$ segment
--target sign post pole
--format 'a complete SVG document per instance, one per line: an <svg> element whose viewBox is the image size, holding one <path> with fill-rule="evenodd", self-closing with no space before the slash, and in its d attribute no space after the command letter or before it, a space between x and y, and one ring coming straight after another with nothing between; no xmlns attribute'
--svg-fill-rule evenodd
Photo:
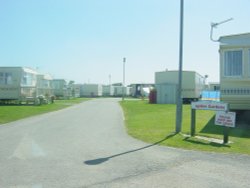
<svg viewBox="0 0 250 188"><path fill-rule="evenodd" d="M196 126L195 128L196 122L196 110L195 109L191 109L191 136L194 136L195 134L195 130Z"/></svg>
<svg viewBox="0 0 250 188"><path fill-rule="evenodd" d="M224 129L223 133L224 131L223 144L227 144L229 139L229 127L225 126L224 125Z"/></svg>

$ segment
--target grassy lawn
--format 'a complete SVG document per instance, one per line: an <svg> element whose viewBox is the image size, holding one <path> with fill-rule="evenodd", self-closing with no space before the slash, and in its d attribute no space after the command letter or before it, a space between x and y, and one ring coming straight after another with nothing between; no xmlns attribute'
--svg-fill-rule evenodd
<svg viewBox="0 0 250 188"><path fill-rule="evenodd" d="M8 123L9 122L24 118L48 112L59 110L66 107L82 102L87 100L89 99L83 98L75 98L77 99L63 100L56 100L55 103L38 106L30 105L1 105L0 108L0 124Z"/></svg>
<svg viewBox="0 0 250 188"><path fill-rule="evenodd" d="M149 143L159 143L161 145L183 148L187 149L207 151L229 153L235 153L250 154L250 126L230 128L229 139L232 143L226 145L204 140L202 139L191 137L187 137L182 134L185 134L190 135L191 113L190 105L183 105L183 121L181 134L174 134L175 130L175 121L176 105L149 104L148 101L132 101L126 100L121 102L121 105L124 111L127 131L131 136ZM214 124L214 119L215 111L196 110L196 135L204 137L220 139L223 140L223 127Z"/></svg>

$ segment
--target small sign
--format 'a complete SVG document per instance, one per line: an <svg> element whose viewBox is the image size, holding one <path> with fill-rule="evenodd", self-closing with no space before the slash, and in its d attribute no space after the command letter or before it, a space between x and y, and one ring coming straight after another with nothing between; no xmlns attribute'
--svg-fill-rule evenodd
<svg viewBox="0 0 250 188"><path fill-rule="evenodd" d="M222 111L227 111L228 109L228 103L219 102L213 101L196 101L198 102L193 102L191 103L192 109L201 110L207 110Z"/></svg>
<svg viewBox="0 0 250 188"><path fill-rule="evenodd" d="M215 124L217 125L231 127L235 127L235 121L236 113L234 112L228 112L218 111L217 113L216 111Z"/></svg>

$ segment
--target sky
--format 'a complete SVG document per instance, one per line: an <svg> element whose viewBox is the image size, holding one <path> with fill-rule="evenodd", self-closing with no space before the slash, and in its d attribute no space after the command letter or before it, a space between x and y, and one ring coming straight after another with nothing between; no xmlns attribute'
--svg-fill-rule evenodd
<svg viewBox="0 0 250 188"><path fill-rule="evenodd" d="M76 83L92 83L105 84L123 82L123 58L126 57L125 70L125 84L140 83L154 83L155 72L167 70L178 70L179 66L180 0L41 0L0 0L0 66L22 66L37 69L42 73L49 73L56 79L72 80ZM219 22L233 17L233 20L217 27L214 31L214 38L218 40L220 36L250 32L249 15L250 0L184 0L183 64L183 70L190 70L195 71L202 75L208 75L208 82L219 82L219 43L210 41L210 28L211 22Z"/></svg>

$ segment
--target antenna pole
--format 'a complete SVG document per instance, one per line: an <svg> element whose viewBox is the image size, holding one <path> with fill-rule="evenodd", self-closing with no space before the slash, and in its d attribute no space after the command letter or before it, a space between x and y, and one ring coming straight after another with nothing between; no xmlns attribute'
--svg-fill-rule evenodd
<svg viewBox="0 0 250 188"><path fill-rule="evenodd" d="M211 23L210 37L210 41L211 40L215 42L216 42L220 41L218 40L213 39L213 29L217 27L217 26L230 21L234 19L233 18L229 18L229 19L216 23Z"/></svg>

